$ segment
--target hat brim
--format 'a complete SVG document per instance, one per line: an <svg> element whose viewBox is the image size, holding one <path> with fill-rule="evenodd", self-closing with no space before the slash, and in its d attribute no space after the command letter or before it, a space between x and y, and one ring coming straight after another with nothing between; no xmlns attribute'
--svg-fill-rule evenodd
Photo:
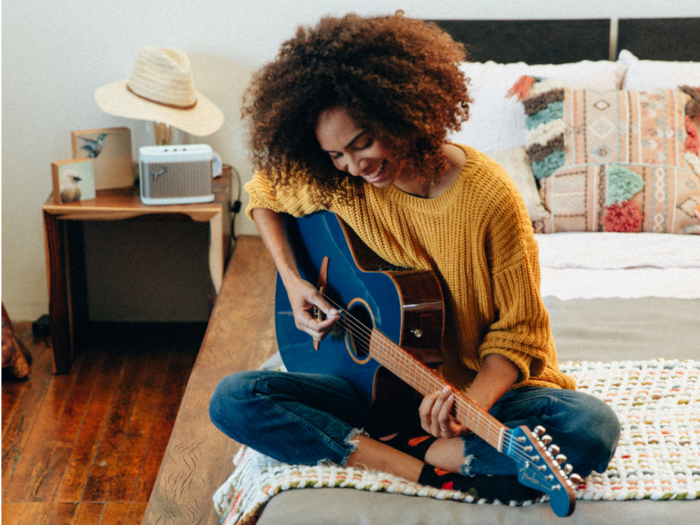
<svg viewBox="0 0 700 525"><path fill-rule="evenodd" d="M140 98L127 89L127 80L123 80L98 88L95 93L95 99L100 109L109 114L127 118L160 122L168 124L196 136L207 136L217 131L223 123L223 114L217 106L200 93L196 91L197 105L191 109L179 109L166 106Z"/></svg>

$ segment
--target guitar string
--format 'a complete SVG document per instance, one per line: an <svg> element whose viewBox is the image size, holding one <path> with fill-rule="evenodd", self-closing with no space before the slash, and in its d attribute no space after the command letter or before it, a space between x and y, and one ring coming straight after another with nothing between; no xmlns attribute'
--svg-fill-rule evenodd
<svg viewBox="0 0 700 525"><path fill-rule="evenodd" d="M324 293L321 294L338 309L340 313L344 314L344 319L348 324L351 320L356 330L354 331L350 330L354 337L360 335L364 338L364 343L370 348L371 338L371 334L373 330L385 338L390 344L380 341L378 344L385 348L391 349L394 344L380 331L375 329L371 329L345 309ZM520 442L510 434L510 429L503 427L507 429L503 437L503 442L513 448L515 454L525 461L532 462L532 456L530 456ZM420 366L411 359L406 359L404 355L403 362L408 361L409 367L413 367L412 371L419 370L422 374L424 365ZM463 404L467 407L467 421L471 414L472 408L469 403L455 396L455 399L458 403ZM477 411L475 415L479 418L485 417ZM534 472L538 477L542 477L541 471ZM486 418L490 427L493 422ZM428 379L429 381L433 373L430 373ZM556 468L558 469L557 465L551 464ZM432 372L426 367L427 372ZM538 453L538 456L542 457L542 455ZM547 458L542 458L546 462ZM436 380L439 378L432 378Z"/></svg>

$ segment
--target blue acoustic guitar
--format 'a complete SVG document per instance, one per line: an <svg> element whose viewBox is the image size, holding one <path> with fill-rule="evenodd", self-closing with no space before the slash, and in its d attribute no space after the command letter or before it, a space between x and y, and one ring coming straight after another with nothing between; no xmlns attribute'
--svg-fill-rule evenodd
<svg viewBox="0 0 700 525"><path fill-rule="evenodd" d="M319 212L302 218L288 221L288 237L295 253L301 276L311 282L318 282L318 288L341 314L341 321L336 323L333 332L319 344L313 344L309 336L296 328L293 314L284 285L278 275L276 291L276 333L281 356L289 371L327 374L346 378L368 403L391 395L396 378L425 396L449 384L429 367L442 361L440 350L444 324L442 291L436 276L430 272L392 269L364 246L352 229L330 212ZM561 517L572 515L575 507L574 484L581 483L581 477L572 473L570 465L561 466L566 460L541 426L532 431L524 425L510 430L453 387L455 397L455 417L474 433L517 462L519 482L547 494L554 513Z"/></svg>

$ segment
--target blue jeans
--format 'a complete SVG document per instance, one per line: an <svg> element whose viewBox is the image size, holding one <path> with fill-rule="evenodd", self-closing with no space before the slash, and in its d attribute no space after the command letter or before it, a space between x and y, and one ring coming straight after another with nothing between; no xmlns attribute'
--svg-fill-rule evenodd
<svg viewBox="0 0 700 525"><path fill-rule="evenodd" d="M343 466L356 447L352 438L360 431L376 439L407 428L419 428L418 401L409 400L399 405L365 407L350 383L334 376L268 371L247 371L228 376L219 383L211 399L209 409L211 420L220 430L233 439L275 459L291 464L314 465L326 461ZM620 424L614 412L603 402L585 393L559 389L529 387L508 392L492 407L490 414L510 428L525 424L531 429L541 424L567 457L575 472L584 477L593 471L604 472L614 453L620 434ZM471 435L464 438L464 457L463 474L517 475L516 464L507 455L500 453L478 437Z"/></svg>

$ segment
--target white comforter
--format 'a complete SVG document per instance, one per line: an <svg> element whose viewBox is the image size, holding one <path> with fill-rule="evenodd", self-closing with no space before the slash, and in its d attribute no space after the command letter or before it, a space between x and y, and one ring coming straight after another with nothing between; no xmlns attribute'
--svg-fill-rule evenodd
<svg viewBox="0 0 700 525"><path fill-rule="evenodd" d="M572 232L573 233L537 234L536 238L539 246L542 282L541 289L543 296L553 296L562 299L606 297L636 298L650 297L700 298L700 236L645 233L635 234L622 233Z"/></svg>

